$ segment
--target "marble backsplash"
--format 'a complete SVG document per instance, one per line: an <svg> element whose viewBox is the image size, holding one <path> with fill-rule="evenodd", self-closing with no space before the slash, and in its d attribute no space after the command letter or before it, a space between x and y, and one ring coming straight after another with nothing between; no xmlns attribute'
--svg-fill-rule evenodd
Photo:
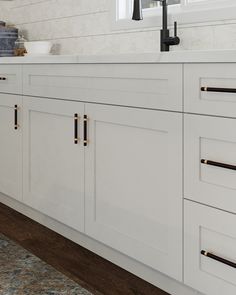
<svg viewBox="0 0 236 295"><path fill-rule="evenodd" d="M0 19L7 20L9 23L14 24L25 33L26 37L30 40L52 40L56 45L56 52L62 54L108 54L131 53L142 53L155 52L159 51L159 30L154 28L135 30L113 31L110 20L110 0L13 0L12 2L0 2ZM179 35L181 39L181 45L173 49L176 50L193 50L216 49L236 49L236 16L234 21L200 24L190 27L186 26L179 29Z"/></svg>

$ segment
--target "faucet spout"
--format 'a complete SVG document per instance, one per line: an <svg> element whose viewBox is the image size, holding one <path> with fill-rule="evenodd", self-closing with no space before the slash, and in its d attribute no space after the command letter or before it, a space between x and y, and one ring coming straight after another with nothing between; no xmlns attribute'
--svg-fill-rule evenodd
<svg viewBox="0 0 236 295"><path fill-rule="evenodd" d="M142 9L142 4L141 0L134 0L133 13L132 20L136 20L137 21L143 20Z"/></svg>
<svg viewBox="0 0 236 295"><path fill-rule="evenodd" d="M160 1L160 2L162 5L162 28L163 30L167 30L168 28L168 24L167 26L168 20L168 8L167 1L165 0L154 0L156 1Z"/></svg>

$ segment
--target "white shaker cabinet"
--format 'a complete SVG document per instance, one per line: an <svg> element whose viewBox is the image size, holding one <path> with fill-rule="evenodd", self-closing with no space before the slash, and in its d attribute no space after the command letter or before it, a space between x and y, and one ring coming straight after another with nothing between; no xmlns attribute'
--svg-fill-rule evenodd
<svg viewBox="0 0 236 295"><path fill-rule="evenodd" d="M21 200L22 198L22 123L22 98L21 96L5 94L0 94L0 161L0 191L4 194L14 198L14 199Z"/></svg>
<svg viewBox="0 0 236 295"><path fill-rule="evenodd" d="M23 182L24 202L28 205L61 222L69 226L82 232L84 231L84 147L80 141L81 133L81 120L84 110L84 104L75 102L25 97L23 102L24 106L24 150L23 154L24 164L24 178ZM78 142L75 141L75 133L77 133Z"/></svg>
<svg viewBox="0 0 236 295"><path fill-rule="evenodd" d="M115 107L102 105L86 104L85 112L88 117L88 145L85 150L85 198L86 202L85 219L85 230L86 234L107 245L137 260L178 280L182 280L182 115L175 113Z"/></svg>

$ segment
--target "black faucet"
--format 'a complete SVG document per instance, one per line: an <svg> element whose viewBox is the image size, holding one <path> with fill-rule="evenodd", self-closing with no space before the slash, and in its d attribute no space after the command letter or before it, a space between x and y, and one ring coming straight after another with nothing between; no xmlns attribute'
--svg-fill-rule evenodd
<svg viewBox="0 0 236 295"><path fill-rule="evenodd" d="M167 0L153 0L156 1L160 1L162 5L162 12L163 10L162 17L162 28L160 32L161 36L161 51L169 51L170 47L171 46L175 45L179 45L180 41L180 39L177 35L177 22L174 22L174 35L173 37L169 36L169 31L167 21L168 23L168 7ZM142 5L141 0L134 0L134 4L133 15L132 19L138 21L139 21L143 19L142 12Z"/></svg>

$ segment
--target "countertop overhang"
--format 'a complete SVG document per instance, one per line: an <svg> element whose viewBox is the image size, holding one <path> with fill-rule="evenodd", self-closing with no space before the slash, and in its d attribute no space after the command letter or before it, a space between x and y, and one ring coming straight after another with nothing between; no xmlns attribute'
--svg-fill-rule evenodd
<svg viewBox="0 0 236 295"><path fill-rule="evenodd" d="M236 50L218 50L196 51L192 51L176 51L157 53L130 54L108 55L60 55L38 56L12 57L0 57L0 64L102 64L106 63L110 64L151 63L232 63L236 62Z"/></svg>

